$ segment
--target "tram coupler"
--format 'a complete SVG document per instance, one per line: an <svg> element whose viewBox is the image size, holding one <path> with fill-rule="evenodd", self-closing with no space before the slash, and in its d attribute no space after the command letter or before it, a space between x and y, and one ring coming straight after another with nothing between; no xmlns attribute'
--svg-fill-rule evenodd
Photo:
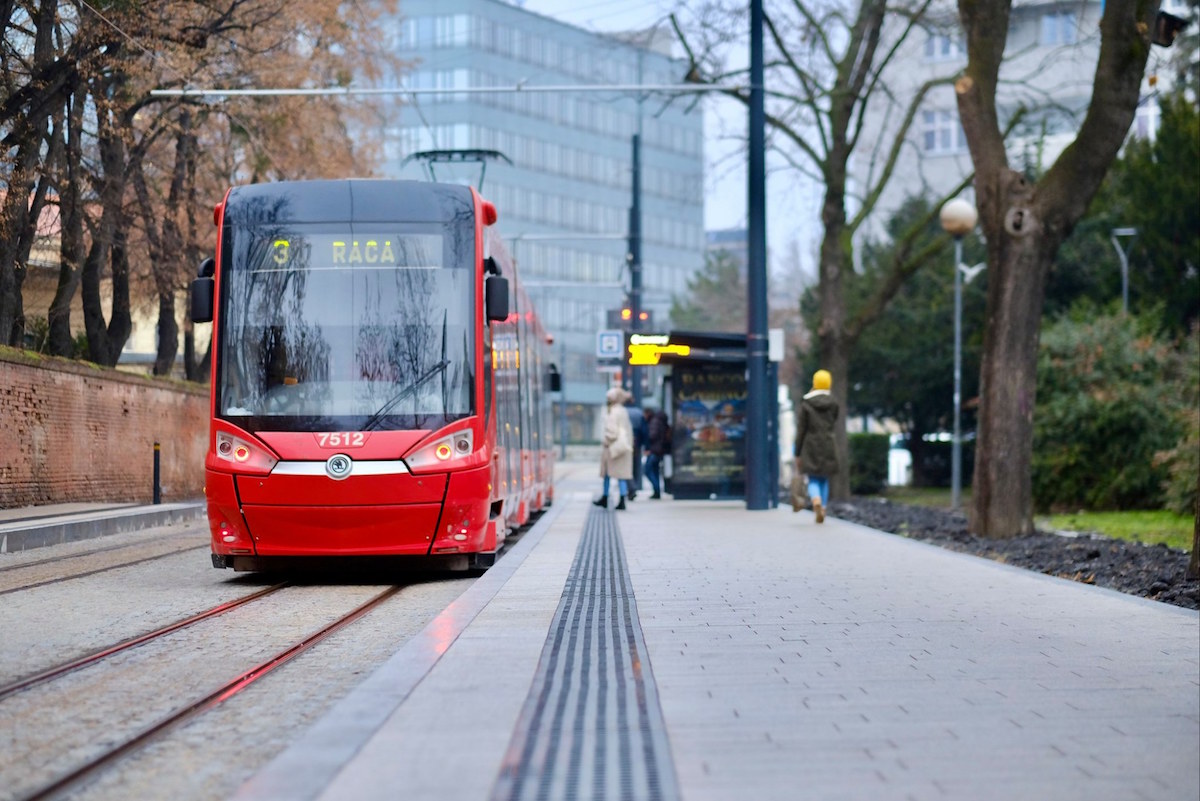
<svg viewBox="0 0 1200 801"><path fill-rule="evenodd" d="M496 550L491 552L481 552L470 554L469 565L469 569L474 570L485 570L495 565L497 554Z"/></svg>

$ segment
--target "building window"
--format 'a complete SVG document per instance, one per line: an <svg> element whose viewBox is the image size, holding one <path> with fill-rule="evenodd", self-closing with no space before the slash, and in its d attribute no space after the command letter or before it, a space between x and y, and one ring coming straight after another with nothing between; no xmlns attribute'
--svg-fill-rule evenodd
<svg viewBox="0 0 1200 801"><path fill-rule="evenodd" d="M956 111L944 111L922 111L922 151L928 154L939 154L958 153L966 150L966 139Z"/></svg>
<svg viewBox="0 0 1200 801"><path fill-rule="evenodd" d="M1075 12L1059 11L1044 14L1041 19L1040 44L1044 46L1067 45L1077 43L1077 24Z"/></svg>
<svg viewBox="0 0 1200 801"><path fill-rule="evenodd" d="M961 38L957 35L930 32L926 40L924 55L926 61L946 61L960 59L965 53Z"/></svg>

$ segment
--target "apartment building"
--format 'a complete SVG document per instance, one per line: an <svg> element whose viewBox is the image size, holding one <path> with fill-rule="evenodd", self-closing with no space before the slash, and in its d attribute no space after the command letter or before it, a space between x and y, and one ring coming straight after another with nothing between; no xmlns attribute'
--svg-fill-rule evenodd
<svg viewBox="0 0 1200 801"><path fill-rule="evenodd" d="M1009 137L1009 157L1012 167L1035 174L1050 166L1074 137L1090 103L1093 77L1100 46L1101 0L1016 0L1012 6L998 101L1001 125L1008 125L1020 111L1020 118ZM851 163L852 193L860 197L878 182L887 149L894 140L908 103L927 82L957 76L966 65L966 50L955 4L947 2L930 13L922 26L908 37L885 76L888 92L877 91L866 116L860 149ZM952 81L933 87L921 104L904 141L902 154L870 220L859 235L864 238L883 238L886 223L907 197L922 194L934 199L948 192L972 172L972 164L959 117ZM1152 137L1158 123L1157 93L1165 89L1159 69L1165 53L1155 47L1132 131L1133 135ZM1184 0L1168 0L1163 7L1180 6ZM903 22L897 17L893 32Z"/></svg>

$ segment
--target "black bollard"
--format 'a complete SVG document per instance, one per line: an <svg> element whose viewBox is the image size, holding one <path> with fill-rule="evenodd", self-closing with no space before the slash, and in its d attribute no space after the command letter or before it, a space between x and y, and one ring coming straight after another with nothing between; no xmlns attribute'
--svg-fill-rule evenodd
<svg viewBox="0 0 1200 801"><path fill-rule="evenodd" d="M161 503L160 470L160 453L161 447L159 442L155 441L154 446L153 471L153 504L157 505Z"/></svg>

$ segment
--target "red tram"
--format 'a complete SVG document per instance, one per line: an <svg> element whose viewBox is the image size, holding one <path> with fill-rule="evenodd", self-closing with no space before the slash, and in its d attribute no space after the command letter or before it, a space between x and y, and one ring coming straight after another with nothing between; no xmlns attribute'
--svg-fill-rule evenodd
<svg viewBox="0 0 1200 801"><path fill-rule="evenodd" d="M206 497L214 567L257 571L280 557L438 556L450 568L483 568L492 564L505 535L552 501L553 455L548 392L557 374L547 359L549 339L519 283L514 265L494 231L497 209L467 186L406 181L347 180L273 183L232 188L213 214L218 230L217 258L204 260L192 290L192 319L213 322L211 421L206 465Z"/></svg>

